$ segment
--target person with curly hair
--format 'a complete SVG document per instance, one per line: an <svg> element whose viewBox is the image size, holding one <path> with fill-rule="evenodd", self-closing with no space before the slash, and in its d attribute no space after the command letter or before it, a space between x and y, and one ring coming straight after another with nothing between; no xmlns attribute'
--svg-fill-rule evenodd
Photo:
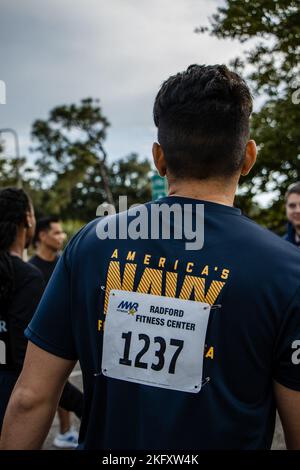
<svg viewBox="0 0 300 470"><path fill-rule="evenodd" d="M11 187L0 190L0 326L0 413L0 430L9 398L22 368L27 345L27 341L24 332L34 313L44 289L44 282L41 272L35 267L23 261L23 251L31 244L35 231L36 222L33 205L28 195L21 189Z"/></svg>

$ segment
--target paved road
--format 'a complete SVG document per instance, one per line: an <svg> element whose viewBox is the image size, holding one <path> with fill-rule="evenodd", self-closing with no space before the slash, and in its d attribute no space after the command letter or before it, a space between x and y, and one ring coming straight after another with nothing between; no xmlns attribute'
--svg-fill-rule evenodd
<svg viewBox="0 0 300 470"><path fill-rule="evenodd" d="M55 436L59 431L59 423L58 419L56 415L49 433L45 442L43 448L49 450L57 450L53 445L53 441ZM71 377L70 378L70 382L81 390L82 390L82 379L80 371L78 364L77 364L73 373ZM72 413L72 423L77 430L79 430L80 422L78 418Z"/></svg>

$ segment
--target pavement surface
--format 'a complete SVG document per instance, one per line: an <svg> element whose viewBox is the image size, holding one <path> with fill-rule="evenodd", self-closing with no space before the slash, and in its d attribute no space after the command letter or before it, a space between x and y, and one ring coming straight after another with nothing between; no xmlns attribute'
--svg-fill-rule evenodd
<svg viewBox="0 0 300 470"><path fill-rule="evenodd" d="M43 449L50 450L58 450L60 451L65 449L58 449L53 446L53 441L57 433L59 433L59 423L57 414L56 413L52 426L46 439L44 444ZM77 364L69 379L70 382L77 387L82 391L83 387L82 386L82 378L80 369L78 364ZM77 431L79 431L80 424L80 420L71 412L71 418L72 424Z"/></svg>

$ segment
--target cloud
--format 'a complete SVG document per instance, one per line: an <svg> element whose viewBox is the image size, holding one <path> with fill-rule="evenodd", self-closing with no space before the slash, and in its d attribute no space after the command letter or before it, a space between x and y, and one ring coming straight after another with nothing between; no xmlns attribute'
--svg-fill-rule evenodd
<svg viewBox="0 0 300 470"><path fill-rule="evenodd" d="M155 95L160 85L168 76L184 69L191 63L226 63L242 51L240 43L229 41L220 41L207 35L196 35L193 30L197 25L207 23L207 19L223 1L189 0L63 0L28 0L21 2L14 0L1 0L0 34L1 78L7 84L7 104L0 107L0 127L13 127L20 133L22 153L27 154L31 123L38 118L46 118L50 109L57 105L79 101L83 97L91 96L100 98L104 113L112 124L106 144L111 160L135 151L150 157L151 145L156 133L152 120L152 106Z"/></svg>

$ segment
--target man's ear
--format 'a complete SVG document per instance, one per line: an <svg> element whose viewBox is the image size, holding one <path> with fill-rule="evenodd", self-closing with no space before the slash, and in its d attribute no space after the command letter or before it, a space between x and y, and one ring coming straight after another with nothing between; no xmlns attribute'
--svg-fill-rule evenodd
<svg viewBox="0 0 300 470"><path fill-rule="evenodd" d="M166 164L163 150L159 143L155 142L152 147L152 153L155 166L158 171L159 175L163 177L166 175Z"/></svg>
<svg viewBox="0 0 300 470"><path fill-rule="evenodd" d="M255 163L256 162L257 152L256 144L254 140L249 140L247 143L245 153L244 162L241 171L241 175L244 176L248 175Z"/></svg>
<svg viewBox="0 0 300 470"><path fill-rule="evenodd" d="M46 231L42 230L39 232L39 241L43 242L45 238L46 235Z"/></svg>

